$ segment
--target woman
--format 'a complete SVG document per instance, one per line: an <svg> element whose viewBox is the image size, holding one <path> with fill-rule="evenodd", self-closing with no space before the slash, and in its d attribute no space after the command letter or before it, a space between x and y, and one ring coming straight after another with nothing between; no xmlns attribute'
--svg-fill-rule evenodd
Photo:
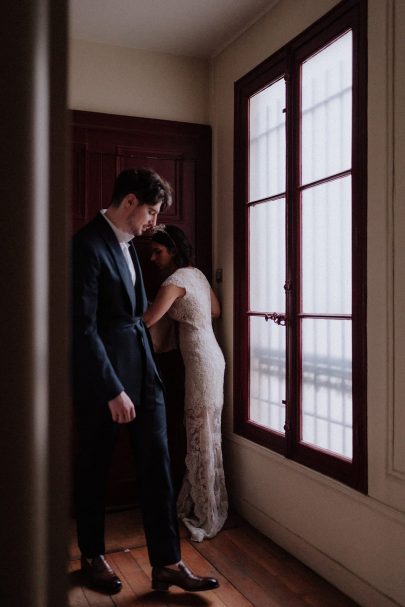
<svg viewBox="0 0 405 607"><path fill-rule="evenodd" d="M177 502L178 515L190 532L191 540L198 541L214 537L223 526L227 517L228 502L223 469L221 445L221 415L223 403L224 358L215 337L212 326L212 319L220 315L219 303L204 274L191 265L191 246L182 230L176 226L168 225L155 228L152 238L152 254L151 259L167 278L163 282L154 301L143 317L148 328L161 319L165 313L178 322L180 350L184 361L185 371L185 420L187 440L186 471Z"/></svg>

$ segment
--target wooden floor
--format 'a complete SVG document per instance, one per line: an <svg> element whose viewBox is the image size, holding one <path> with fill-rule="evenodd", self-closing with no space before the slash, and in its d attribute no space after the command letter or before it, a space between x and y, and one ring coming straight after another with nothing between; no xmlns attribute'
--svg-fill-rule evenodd
<svg viewBox="0 0 405 607"><path fill-rule="evenodd" d="M181 533L182 556L187 565L199 574L217 577L221 586L214 591L198 593L188 593L174 587L168 592L151 592L150 568L141 525L138 514L122 513L118 515L107 515L110 519L107 523L107 559L123 581L123 591L113 596L103 595L85 586L80 569L77 547L72 537L71 558L69 565L69 607L144 607L178 606L188 607L357 607L355 603L279 547L234 515L223 531L214 538L201 543L189 542L184 529ZM126 539L122 529L132 524L132 530Z"/></svg>

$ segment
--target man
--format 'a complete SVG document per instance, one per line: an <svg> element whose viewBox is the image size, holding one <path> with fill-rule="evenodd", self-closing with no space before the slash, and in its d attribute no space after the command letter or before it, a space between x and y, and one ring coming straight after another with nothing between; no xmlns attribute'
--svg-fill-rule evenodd
<svg viewBox="0 0 405 607"><path fill-rule="evenodd" d="M106 477L118 424L127 424L135 457L144 527L152 571L152 589L165 591L172 584L189 591L207 590L218 587L217 579L195 576L181 561L179 538L167 443L165 408L162 383L156 365L148 332L141 318L147 304L141 270L132 239L155 226L158 213L172 203L170 185L150 169L124 170L116 179L111 204L76 234L73 240L73 381L78 431L78 451L75 490L77 529L82 568L92 585L111 594L121 589L121 581L104 558L104 509Z"/></svg>

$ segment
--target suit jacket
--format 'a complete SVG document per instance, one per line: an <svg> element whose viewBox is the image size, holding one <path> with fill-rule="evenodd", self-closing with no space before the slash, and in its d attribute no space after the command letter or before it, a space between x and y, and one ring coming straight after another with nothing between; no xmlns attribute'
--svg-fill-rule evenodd
<svg viewBox="0 0 405 607"><path fill-rule="evenodd" d="M134 246L130 242L130 249L136 273L136 283L134 288L127 263L113 230L100 213L74 236L72 249L73 257L73 384L75 402L81 407L101 407L124 390L129 395L136 407L153 404L154 391L163 389L157 368L149 333L141 318L147 306L147 302L140 265Z"/></svg>

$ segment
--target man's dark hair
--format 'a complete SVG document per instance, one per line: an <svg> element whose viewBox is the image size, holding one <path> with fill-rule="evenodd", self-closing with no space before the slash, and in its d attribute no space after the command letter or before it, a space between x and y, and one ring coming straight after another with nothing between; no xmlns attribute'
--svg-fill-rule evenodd
<svg viewBox="0 0 405 607"><path fill-rule="evenodd" d="M163 211L171 205L172 201L172 189L169 183L151 169L145 168L123 170L117 177L114 184L111 205L117 208L125 196L132 193L136 196L141 205L146 204L155 205L162 202L160 211Z"/></svg>
<svg viewBox="0 0 405 607"><path fill-rule="evenodd" d="M177 268L186 267L191 264L192 258L192 247L185 233L178 227L174 225L167 225L163 226L157 226L155 230L152 234L152 241L160 244L166 247L170 251L174 253L173 260Z"/></svg>

